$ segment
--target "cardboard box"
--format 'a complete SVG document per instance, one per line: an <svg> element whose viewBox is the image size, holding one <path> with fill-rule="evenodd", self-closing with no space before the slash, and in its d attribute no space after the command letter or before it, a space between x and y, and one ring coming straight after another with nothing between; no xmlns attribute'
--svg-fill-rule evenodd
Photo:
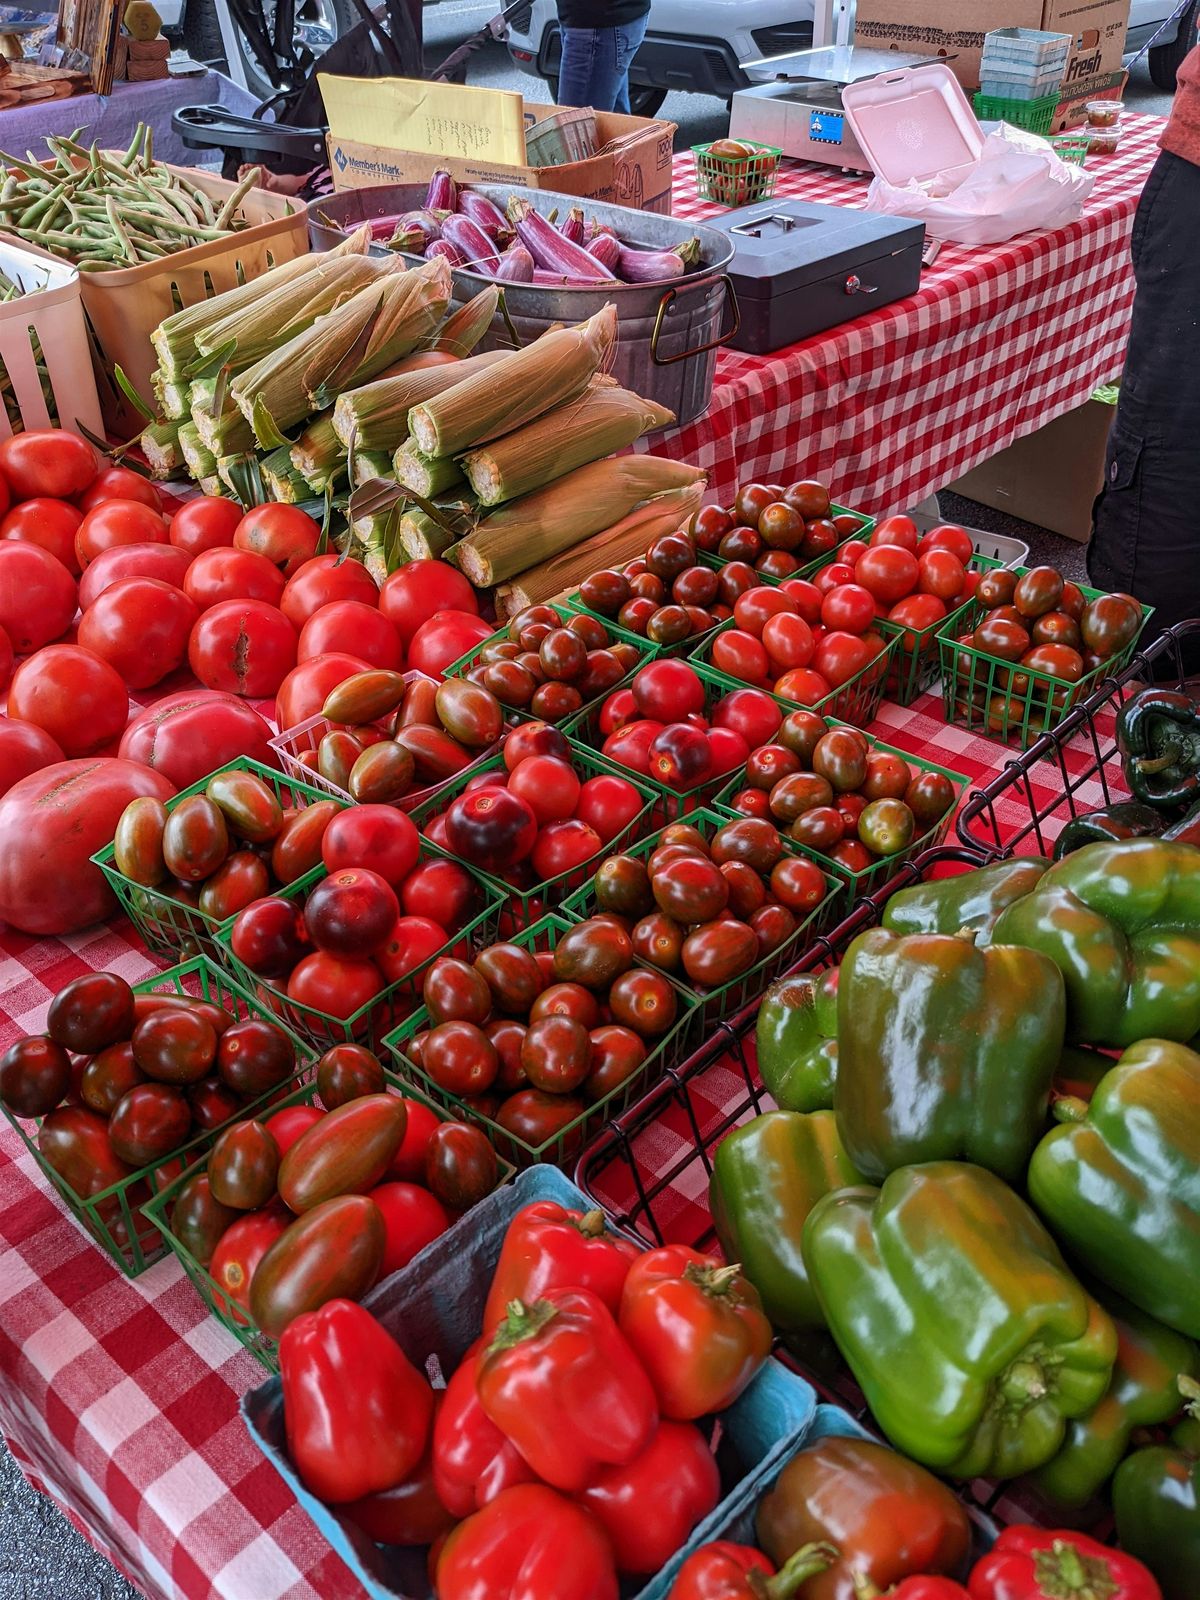
<svg viewBox="0 0 1200 1600"><path fill-rule="evenodd" d="M854 40L871 48L944 57L966 90L978 89L984 35L996 28L1018 26L1074 35L1064 74L1064 96L1055 125L1060 128L1082 122L1084 102L1120 86L1123 47L1129 20L1130 0L858 0Z"/></svg>
<svg viewBox="0 0 1200 1600"><path fill-rule="evenodd" d="M1090 540L1093 502L1103 483L1106 442L1116 407L1092 399L1023 438L947 487L955 493L1081 543Z"/></svg>
<svg viewBox="0 0 1200 1600"><path fill-rule="evenodd" d="M543 168L395 150L339 138L331 131L328 137L329 158L335 191L399 182L425 182L438 168L445 168L461 183L493 182L545 189L665 215L671 214L674 123L611 113L596 113L597 133L602 144L623 141L616 147L584 161ZM558 108L525 102L524 125L528 129Z"/></svg>

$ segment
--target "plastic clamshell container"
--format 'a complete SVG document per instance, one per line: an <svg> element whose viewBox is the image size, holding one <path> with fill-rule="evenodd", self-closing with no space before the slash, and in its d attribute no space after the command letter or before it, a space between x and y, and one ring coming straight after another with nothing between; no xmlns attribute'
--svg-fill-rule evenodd
<svg viewBox="0 0 1200 1600"><path fill-rule="evenodd" d="M80 276L72 264L30 252L7 240L0 240L0 270L24 291L15 299L0 303L0 361L12 387L0 403L0 440L17 432L59 427L78 433L81 426L93 434L103 435L103 421L90 357ZM53 406L48 406L37 364L35 340L51 391Z"/></svg>
<svg viewBox="0 0 1200 1600"><path fill-rule="evenodd" d="M914 179L921 183L943 172L951 173L970 167L981 157L985 138L963 89L948 66L938 63L916 68L905 68L844 86L841 100L850 126L873 170L888 183L901 188Z"/></svg>
<svg viewBox="0 0 1200 1600"><path fill-rule="evenodd" d="M462 1226L434 1241L410 1266L386 1280L364 1302L419 1369L428 1371L432 1361L447 1378L478 1335L489 1286L507 1227L519 1210L536 1201L551 1201L583 1212L591 1208L584 1194L558 1170L542 1165L529 1169L478 1204ZM378 1545L306 1489L286 1453L281 1380L273 1378L243 1396L239 1407L253 1441L281 1475L301 1506L362 1585L368 1600L432 1600L424 1547L404 1548ZM818 1409L813 1387L780 1363L770 1359L743 1395L720 1417L723 1439L718 1455L727 1494L708 1521L700 1525L685 1548L690 1548L708 1522L741 1504L750 1483L776 1472L800 1445ZM673 1563L639 1588L623 1587L630 1600L666 1600Z"/></svg>

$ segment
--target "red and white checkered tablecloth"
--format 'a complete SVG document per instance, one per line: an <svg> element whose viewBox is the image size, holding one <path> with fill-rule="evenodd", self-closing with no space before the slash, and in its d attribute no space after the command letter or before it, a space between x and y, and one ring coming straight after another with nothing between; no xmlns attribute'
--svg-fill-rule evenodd
<svg viewBox="0 0 1200 1600"><path fill-rule="evenodd" d="M237 1412L237 1397L260 1380L263 1371L207 1313L172 1257L131 1282L121 1277L48 1189L18 1137L5 1124L0 1137L0 1428L25 1471L147 1595L172 1600L353 1600L362 1592L249 1440ZM1134 118L1117 157L1104 165L1085 219L1066 230L975 253L947 246L917 296L769 359L722 354L713 406L707 417L671 437L669 452L709 464L721 494L739 477L777 478L801 469L832 477L843 500L881 510L911 504L1011 439L1085 399L1095 384L1118 371L1128 312L1126 241L1136 197L1153 156L1157 123ZM37 940L0 929L0 1051L21 1033L41 1030L51 994L82 971L111 968L135 982L157 969L125 922L59 940ZM942 722L940 699L928 694L908 710L886 705L872 731L883 739L983 782L1000 773L1011 752ZM862 185L831 173L788 167L779 192L851 200ZM678 210L698 217L704 209L688 199L690 156L677 177ZM662 1173L679 1154L666 1132L647 1158ZM1020 808L1011 804L1000 816L1005 828L1020 823Z"/></svg>
<svg viewBox="0 0 1200 1600"><path fill-rule="evenodd" d="M1025 234L1003 245L973 248L946 243L916 294L785 349L760 356L721 351L711 406L702 418L652 441L652 449L707 467L714 497L728 504L738 483L815 477L832 483L838 502L882 515L909 508L1020 438L1086 401L1096 387L1120 375L1134 293L1127 246L1136 203L1155 157L1162 119L1128 115L1117 153L1087 158L1095 183L1081 219L1060 230ZM870 179L786 160L780 166L775 195L860 208ZM674 160L674 215L702 222L724 210L697 198L693 155L681 152Z"/></svg>

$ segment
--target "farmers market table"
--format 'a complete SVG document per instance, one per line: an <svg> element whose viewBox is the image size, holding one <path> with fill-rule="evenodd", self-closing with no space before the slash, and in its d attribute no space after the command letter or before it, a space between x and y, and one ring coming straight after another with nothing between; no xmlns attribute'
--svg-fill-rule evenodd
<svg viewBox="0 0 1200 1600"><path fill-rule="evenodd" d="M727 504L738 482L792 480L799 472L836 483L842 504L863 505L879 515L906 510L1029 433L1084 403L1099 385L1115 380L1121 370L1133 295L1127 248L1137 200L1155 157L1163 119L1127 115L1118 152L1087 158L1096 181L1081 219L1061 229L1024 234L1003 245L972 248L946 243L916 294L797 344L761 357L723 350L718 356L712 405L702 418L652 441L651 449L707 467L714 496ZM869 179L810 164L784 161L779 170L775 196L861 207ZM685 152L674 159L674 214L697 222L723 213L723 208L697 199L693 156Z"/></svg>
<svg viewBox="0 0 1200 1600"><path fill-rule="evenodd" d="M0 1429L32 1483L54 1497L80 1529L153 1600L353 1600L363 1592L247 1437L236 1407L240 1395L263 1379L263 1370L208 1313L173 1257L160 1261L132 1283L121 1276L52 1194L14 1130L0 1123ZM40 1031L50 997L62 984L88 970L109 969L135 982L158 969L124 921L60 940L35 940L0 927L0 1052L20 1033ZM915 755L929 757L982 783L1000 771L1010 754L1005 748L942 722L940 697L927 694L908 710L886 704L872 732ZM1102 802L1098 789L1080 791L1079 804ZM674 1157L678 1147L665 1143L663 1159Z"/></svg>

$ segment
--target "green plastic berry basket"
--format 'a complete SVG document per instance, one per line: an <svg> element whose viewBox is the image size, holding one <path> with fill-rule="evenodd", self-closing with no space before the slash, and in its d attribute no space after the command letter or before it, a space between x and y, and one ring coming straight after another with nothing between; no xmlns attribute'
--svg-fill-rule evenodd
<svg viewBox="0 0 1200 1600"><path fill-rule="evenodd" d="M500 1156L520 1170L544 1161L562 1167L574 1162L586 1144L606 1121L622 1114L639 1099L649 1085L691 1053L701 1042L702 1020L696 998L667 977L679 1003L675 1020L653 1046L633 1074L603 1097L586 1106L565 1125L537 1144L509 1131L491 1115L443 1089L406 1054L407 1041L430 1025L429 1015L423 1006L402 1022L383 1042L398 1064L396 1081L405 1093L411 1083L456 1118L476 1123L487 1132ZM577 924L561 916L549 914L512 936L512 942L527 951L553 951L561 937ZM634 967L657 971L646 963L635 959Z"/></svg>
<svg viewBox="0 0 1200 1600"><path fill-rule="evenodd" d="M3 1113L73 1217L127 1277L134 1278L165 1254L165 1245L153 1228L145 1226L140 1206L167 1186L178 1171L210 1148L220 1129L199 1131L158 1162L132 1171L118 1182L90 1195L81 1194L48 1162L39 1147L37 1135L44 1118L19 1119L5 1108ZM284 1084L240 1106L235 1116L244 1117L272 1103L291 1088L298 1078L311 1079L316 1059L311 1047L246 989L201 955L132 986L137 996L160 992L212 1002L239 1021L257 1018L278 1024L289 1034L296 1053L296 1071Z"/></svg>
<svg viewBox="0 0 1200 1600"><path fill-rule="evenodd" d="M709 143L692 146L696 169L697 189L700 198L730 208L740 207L770 197L774 192L777 172L782 153L779 148L751 140L737 141L753 149L753 155L728 155L714 154Z"/></svg>
<svg viewBox="0 0 1200 1600"><path fill-rule="evenodd" d="M761 995L772 981L788 970L805 948L805 941L827 927L841 898L843 885L828 866L822 868L827 889L821 902L798 921L793 932L774 950L764 955L745 972L719 986L707 989L696 986L684 973L667 973L677 985L696 1000L704 1024L722 1021ZM561 915L583 921L599 913L593 878L563 902ZM686 821L709 841L738 814L701 809L689 813ZM625 853L645 862L662 841L662 829L626 849ZM780 832L784 853L812 860L811 854Z"/></svg>
<svg viewBox="0 0 1200 1600"><path fill-rule="evenodd" d="M92 857L149 951L170 956L188 956L203 952L215 957L217 937L232 925L233 916L221 921L155 887L141 885L121 873L114 864L114 846L112 842ZM332 796L315 786L244 756L229 762L178 793L164 804L169 815L185 799L205 794L207 784L218 774L243 771L261 779L272 791L286 813L331 800ZM314 871L288 888L292 892L315 876ZM343 806L351 803L347 799L336 802Z"/></svg>
<svg viewBox="0 0 1200 1600"><path fill-rule="evenodd" d="M980 122L1001 121L1036 134L1046 135L1050 132L1060 96L1057 88L1054 93L1031 100L992 96L976 93L974 97L974 108Z"/></svg>

